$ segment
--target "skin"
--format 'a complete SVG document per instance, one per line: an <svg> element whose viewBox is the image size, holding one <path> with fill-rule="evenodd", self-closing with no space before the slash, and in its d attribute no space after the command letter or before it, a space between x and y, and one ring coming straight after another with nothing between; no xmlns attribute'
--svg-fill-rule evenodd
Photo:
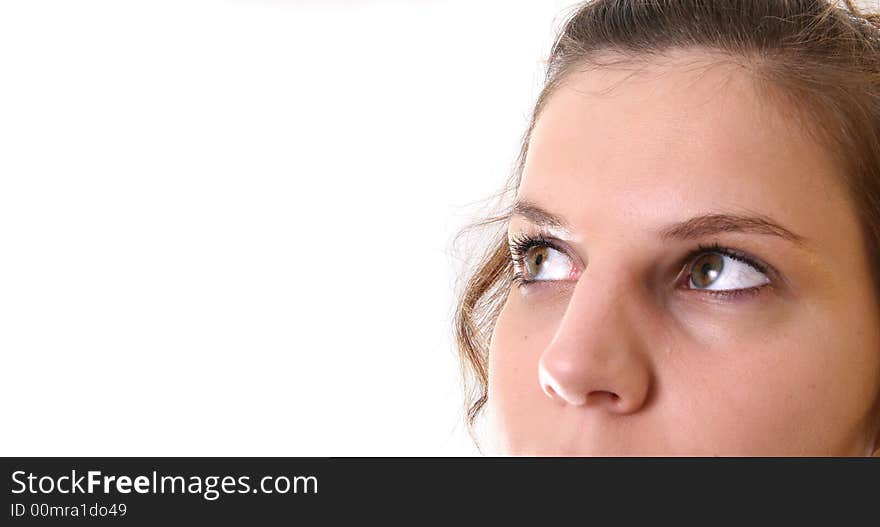
<svg viewBox="0 0 880 527"><path fill-rule="evenodd" d="M676 50L639 65L629 64L575 72L552 94L533 130L518 197L566 221L567 229L537 226L535 218L515 213L509 221L510 238L539 232L565 250L544 253L542 269L571 270L545 280L512 287L495 326L489 356L489 451L504 455L669 455L776 456L877 455L880 382L880 312L856 211L830 155L800 131L785 108L770 106L743 67L701 50ZM689 285L693 260L684 259L699 244L713 243L742 252L775 271L757 274L748 264L726 262L725 272L746 271L770 281L751 295L723 296ZM706 213L764 217L793 233L800 242L763 232L727 230L687 239L664 239L658 233L671 224Z"/></svg>

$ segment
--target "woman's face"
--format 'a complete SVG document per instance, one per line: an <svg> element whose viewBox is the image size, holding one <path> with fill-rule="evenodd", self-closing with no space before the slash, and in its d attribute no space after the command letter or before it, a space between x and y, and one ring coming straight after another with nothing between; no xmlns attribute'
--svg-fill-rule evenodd
<svg viewBox="0 0 880 527"><path fill-rule="evenodd" d="M534 455L870 455L876 447L880 382L880 313L858 219L832 159L754 89L746 74L730 64L712 64L708 55L682 50L642 69L618 67L575 73L550 98L533 132L509 233L519 274L496 323L490 351L488 415L494 435L494 453Z"/></svg>

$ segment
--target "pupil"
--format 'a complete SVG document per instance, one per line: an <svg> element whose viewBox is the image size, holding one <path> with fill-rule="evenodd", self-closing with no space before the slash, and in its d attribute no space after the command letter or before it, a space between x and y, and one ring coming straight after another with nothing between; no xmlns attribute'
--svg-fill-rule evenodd
<svg viewBox="0 0 880 527"><path fill-rule="evenodd" d="M536 265L541 265L542 262L544 258L544 255L539 253L536 258L535 261Z"/></svg>

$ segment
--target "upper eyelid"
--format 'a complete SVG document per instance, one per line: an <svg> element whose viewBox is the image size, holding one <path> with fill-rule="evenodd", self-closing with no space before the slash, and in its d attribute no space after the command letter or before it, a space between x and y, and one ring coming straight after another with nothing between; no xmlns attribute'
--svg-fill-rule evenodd
<svg viewBox="0 0 880 527"><path fill-rule="evenodd" d="M762 258L754 256L749 252L739 250L731 247L724 246L716 242L711 245L706 245L700 244L697 249L691 251L685 261L685 268L694 262L696 258L703 254L714 252L722 254L751 267L765 276L773 282L784 281L781 274L772 265L768 263Z"/></svg>
<svg viewBox="0 0 880 527"><path fill-rule="evenodd" d="M515 258L520 258L524 256L525 251L535 246L546 246L556 250L564 254L571 259L579 259L576 255L572 256L571 251L568 245L554 237L540 233L536 235L528 234L520 234L509 238L508 244L511 254Z"/></svg>

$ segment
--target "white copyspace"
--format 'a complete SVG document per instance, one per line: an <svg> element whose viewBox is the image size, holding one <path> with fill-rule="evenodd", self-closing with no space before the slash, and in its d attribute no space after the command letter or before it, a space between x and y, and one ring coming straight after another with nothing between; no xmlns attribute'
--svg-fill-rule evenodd
<svg viewBox="0 0 880 527"><path fill-rule="evenodd" d="M474 205L500 188L512 166L561 11L572 2L452 1L448 2L114 1L33 0L0 6L0 393L3 421L0 456L82 455L439 456L475 454L462 422L460 380L450 323L457 266L449 248L454 233L480 208Z"/></svg>

